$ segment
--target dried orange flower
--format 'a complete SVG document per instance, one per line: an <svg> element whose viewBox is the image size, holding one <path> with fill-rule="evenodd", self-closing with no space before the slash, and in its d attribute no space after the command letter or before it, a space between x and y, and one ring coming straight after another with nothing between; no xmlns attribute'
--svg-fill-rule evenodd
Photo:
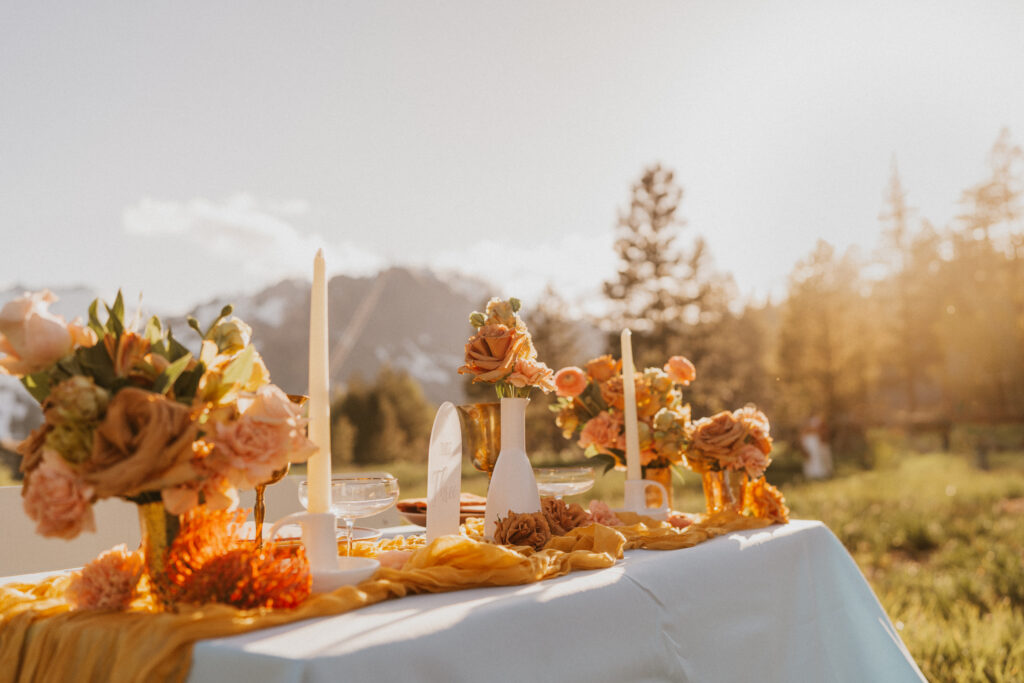
<svg viewBox="0 0 1024 683"><path fill-rule="evenodd" d="M789 510L785 503L784 497L779 489L771 485L763 478L748 482L745 491L745 506L755 517L772 520L777 523L785 524L789 522Z"/></svg>
<svg viewBox="0 0 1024 683"><path fill-rule="evenodd" d="M578 504L567 504L563 501L552 497L545 497L541 499L543 513L550 529L552 535L558 536L566 534L570 531L589 522L587 512Z"/></svg>
<svg viewBox="0 0 1024 683"><path fill-rule="evenodd" d="M168 553L167 577L172 585L173 601L190 603L220 602L242 608L294 608L310 595L312 581L308 561L302 548L287 547L268 542L261 551L239 538L238 531L247 516L247 511L216 511L199 506L183 516L181 528Z"/></svg>

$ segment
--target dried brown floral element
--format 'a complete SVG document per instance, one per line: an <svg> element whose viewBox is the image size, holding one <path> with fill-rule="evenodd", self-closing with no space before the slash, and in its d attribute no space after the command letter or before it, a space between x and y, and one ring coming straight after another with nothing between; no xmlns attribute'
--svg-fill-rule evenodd
<svg viewBox="0 0 1024 683"><path fill-rule="evenodd" d="M587 512L577 503L567 504L562 500L551 497L543 497L541 501L542 511L547 521L552 535L556 536L565 535L573 529L589 523Z"/></svg>
<svg viewBox="0 0 1024 683"><path fill-rule="evenodd" d="M551 530L543 512L527 513L516 513L509 510L506 516L498 519L493 539L499 544L531 547L535 550L541 550L551 537Z"/></svg>
<svg viewBox="0 0 1024 683"><path fill-rule="evenodd" d="M188 407L152 392L130 387L119 391L109 403L106 415L94 434L92 457L83 464L84 480L93 487L98 498L117 496L131 497L145 491L180 484L197 476L191 464L193 454L192 445L198 435L198 426L193 422Z"/></svg>

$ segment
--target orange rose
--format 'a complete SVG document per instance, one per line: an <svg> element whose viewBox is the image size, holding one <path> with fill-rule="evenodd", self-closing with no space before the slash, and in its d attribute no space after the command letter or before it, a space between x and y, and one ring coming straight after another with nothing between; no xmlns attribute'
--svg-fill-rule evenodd
<svg viewBox="0 0 1024 683"><path fill-rule="evenodd" d="M571 366L560 369L554 376L554 381L557 395L563 397L575 397L580 395L586 387L587 383L587 377L583 370L575 366Z"/></svg>
<svg viewBox="0 0 1024 683"><path fill-rule="evenodd" d="M474 382L498 382L512 373L517 359L531 357L532 345L529 335L517 332L504 325L483 325L465 346L465 365L457 369L460 374L475 374Z"/></svg>
<svg viewBox="0 0 1024 683"><path fill-rule="evenodd" d="M621 366L621 362L615 360L609 355L604 355L587 362L587 373L595 382L603 382L609 379L618 372Z"/></svg>
<svg viewBox="0 0 1024 683"><path fill-rule="evenodd" d="M695 367L692 362L682 356L672 356L664 367L665 372L668 374L672 381L685 386L695 379L696 375Z"/></svg>
<svg viewBox="0 0 1024 683"><path fill-rule="evenodd" d="M770 426L767 416L753 406L749 405L734 412L735 418L745 429L757 447L766 455L772 451L772 440L770 436Z"/></svg>

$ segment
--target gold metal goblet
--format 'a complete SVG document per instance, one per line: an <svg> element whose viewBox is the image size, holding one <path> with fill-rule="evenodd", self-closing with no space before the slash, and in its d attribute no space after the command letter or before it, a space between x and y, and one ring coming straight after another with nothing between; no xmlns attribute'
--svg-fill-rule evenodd
<svg viewBox="0 0 1024 683"><path fill-rule="evenodd" d="M263 548L262 528L265 518L265 493L266 487L280 481L288 472L291 464L287 464L282 468L274 471L268 480L255 486L255 498L253 511L255 530L255 544L257 549ZM291 402L302 408L309 398L304 395L295 395L289 394L288 397Z"/></svg>
<svg viewBox="0 0 1024 683"><path fill-rule="evenodd" d="M491 476L500 451L500 435L501 431L499 402L490 402L456 406L462 429L463 452L468 453L475 468Z"/></svg>

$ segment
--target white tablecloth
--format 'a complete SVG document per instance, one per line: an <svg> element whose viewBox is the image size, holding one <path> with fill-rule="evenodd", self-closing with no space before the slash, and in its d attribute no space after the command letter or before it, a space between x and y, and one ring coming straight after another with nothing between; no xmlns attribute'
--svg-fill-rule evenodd
<svg viewBox="0 0 1024 683"><path fill-rule="evenodd" d="M198 642L189 681L311 683L334 681L515 681L576 681L809 682L920 681L924 679L851 557L832 533L820 522L796 521L787 526L731 534L690 549L675 551L631 551L614 567L517 587L478 589L388 601L339 616L305 621L233 637Z"/></svg>

